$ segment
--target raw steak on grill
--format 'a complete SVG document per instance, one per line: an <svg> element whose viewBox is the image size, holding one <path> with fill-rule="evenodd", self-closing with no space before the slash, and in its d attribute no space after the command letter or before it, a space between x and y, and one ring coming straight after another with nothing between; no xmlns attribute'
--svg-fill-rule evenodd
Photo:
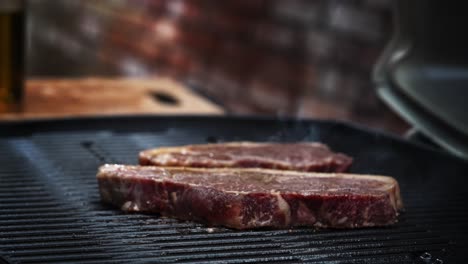
<svg viewBox="0 0 468 264"><path fill-rule="evenodd" d="M391 225L397 221L398 212L402 207L398 183L392 177L380 176L328 173L313 173L260 169L240 169L224 168L210 169L169 167L112 165L102 165L97 175L101 197L104 202L112 204L126 211L150 212L180 219L197 221L212 225L220 225L238 229L265 227L284 228L296 226L306 226L340 228L350 228Z"/></svg>
<svg viewBox="0 0 468 264"><path fill-rule="evenodd" d="M198 167L213 168L229 167L234 168L266 168L288 170L326 172L343 172L347 170L352 162L352 158L340 153L333 153L326 145L319 143L263 143L241 142L233 142L229 143L191 145L176 147L159 148L147 150L140 152L139 159L141 165L170 166Z"/></svg>

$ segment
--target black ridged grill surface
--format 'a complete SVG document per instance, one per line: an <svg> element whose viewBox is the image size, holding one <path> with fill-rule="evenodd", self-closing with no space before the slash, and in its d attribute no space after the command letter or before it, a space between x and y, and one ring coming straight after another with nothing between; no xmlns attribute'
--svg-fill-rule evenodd
<svg viewBox="0 0 468 264"><path fill-rule="evenodd" d="M0 125L0 129L10 129L0 141L0 256L8 263L253 263L463 263L468 223L467 189L464 184L468 166L464 163L440 153L426 149L389 137L337 123L317 122L283 122L270 120L198 118L160 119L147 117L131 119L80 120ZM395 227L352 230L315 230L311 229L235 231L222 228L210 228L200 224L161 218L155 215L127 214L101 204L95 177L97 167L104 163L136 163L138 150L154 147L207 142L218 140L319 140L356 158L351 172L388 174L399 180L406 209Z"/></svg>

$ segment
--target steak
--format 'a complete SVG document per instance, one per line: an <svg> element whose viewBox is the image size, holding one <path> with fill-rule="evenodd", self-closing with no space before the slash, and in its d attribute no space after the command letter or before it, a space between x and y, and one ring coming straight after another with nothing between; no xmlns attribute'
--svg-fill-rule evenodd
<svg viewBox="0 0 468 264"><path fill-rule="evenodd" d="M237 229L244 229L264 227L283 228L298 226L310 226L324 228L353 228L391 225L397 221L398 212L402 207L398 183L392 177L364 175L329 173L315 173L258 169L245 169L217 168L213 169L145 166L113 165L103 165L99 169L97 176L101 197L104 202L118 207L125 211L155 213L184 220L193 220L213 226L224 226Z"/></svg>
<svg viewBox="0 0 468 264"><path fill-rule="evenodd" d="M140 152L139 157L140 165L173 166L215 168L265 168L287 170L305 171L326 172L344 172L349 168L352 162L352 158L343 154L332 152L326 145L319 143L263 143L241 142L233 142L231 143L208 144L161 148L147 150Z"/></svg>

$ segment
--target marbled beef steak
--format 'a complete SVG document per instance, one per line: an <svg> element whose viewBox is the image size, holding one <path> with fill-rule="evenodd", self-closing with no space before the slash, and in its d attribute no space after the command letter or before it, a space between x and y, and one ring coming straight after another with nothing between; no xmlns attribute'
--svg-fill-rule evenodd
<svg viewBox="0 0 468 264"><path fill-rule="evenodd" d="M104 202L115 205L125 211L150 212L185 220L193 220L212 225L220 225L238 229L243 229L263 227L286 228L296 226L306 226L340 228L350 228L391 225L397 221L398 212L402 207L398 183L392 177L333 173L312 173L262 169L200 168L112 165L104 165L100 167L97 175L101 197Z"/></svg>
<svg viewBox="0 0 468 264"><path fill-rule="evenodd" d="M343 154L332 152L326 145L319 143L302 142L300 143L264 143L242 142L232 142L230 143L207 144L151 149L140 152L139 159L141 165L172 166L215 168L264 168L303 171L326 172L343 172L347 170L352 162L352 158Z"/></svg>

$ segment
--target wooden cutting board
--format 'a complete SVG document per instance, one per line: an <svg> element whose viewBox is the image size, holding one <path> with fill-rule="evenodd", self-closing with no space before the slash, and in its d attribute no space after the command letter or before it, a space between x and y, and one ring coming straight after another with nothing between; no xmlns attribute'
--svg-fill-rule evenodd
<svg viewBox="0 0 468 264"><path fill-rule="evenodd" d="M0 113L0 119L20 119L82 116L103 115L165 114L173 114L178 115L188 114L192 115L205 114L215 115L224 113L223 109L193 92L179 83L170 79L161 78L147 79L139 79L119 78L115 79L93 78L82 78L78 79L40 79L27 80L22 113Z"/></svg>

